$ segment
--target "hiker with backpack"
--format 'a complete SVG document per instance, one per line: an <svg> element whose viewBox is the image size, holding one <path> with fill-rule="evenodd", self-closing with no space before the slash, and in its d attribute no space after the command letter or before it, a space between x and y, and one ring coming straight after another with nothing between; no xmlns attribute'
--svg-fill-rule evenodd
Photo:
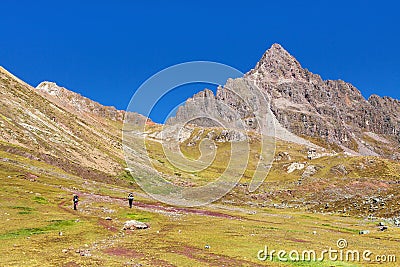
<svg viewBox="0 0 400 267"><path fill-rule="evenodd" d="M78 195L75 194L73 197L74 210L77 210L77 207L79 199Z"/></svg>
<svg viewBox="0 0 400 267"><path fill-rule="evenodd" d="M129 193L128 195L129 207L132 208L134 198L133 193Z"/></svg>

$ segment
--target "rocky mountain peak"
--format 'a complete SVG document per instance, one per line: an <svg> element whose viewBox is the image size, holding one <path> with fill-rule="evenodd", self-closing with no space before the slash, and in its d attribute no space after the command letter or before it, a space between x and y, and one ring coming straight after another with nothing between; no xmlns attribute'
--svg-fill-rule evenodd
<svg viewBox="0 0 400 267"><path fill-rule="evenodd" d="M42 90L42 91L47 93L51 95L58 95L61 93L61 89L63 89L54 82L47 81L43 81L35 88L38 90Z"/></svg>
<svg viewBox="0 0 400 267"><path fill-rule="evenodd" d="M310 74L305 68L304 70L298 60L294 57L279 44L275 43L265 52L259 61L253 69L245 75L251 79L258 80L267 80L270 82L280 83L283 82L304 80L309 82Z"/></svg>
<svg viewBox="0 0 400 267"><path fill-rule="evenodd" d="M284 62L297 65L301 67L299 62L286 50L279 44L278 43L274 43L264 54L262 58L262 60L269 60L273 59L278 60L282 60L282 64Z"/></svg>
<svg viewBox="0 0 400 267"><path fill-rule="evenodd" d="M374 156L379 155L394 159L400 158L398 151L400 136L400 101L387 97L371 96L367 101L355 86L341 80L323 80L318 74L314 74L302 67L300 63L279 44L273 44L263 55L255 67L244 76L244 80L240 78L233 82L228 80L227 84L223 87L219 87L215 96L209 91L200 92L179 109L175 117L170 121L184 121L206 110L205 115L209 114L226 118L228 113L222 110L218 105L223 101L228 106L236 110L242 120L249 120L248 107L223 88L229 88L235 91L239 90L244 96L254 83L265 95L270 102L268 107L276 119L276 125L299 137L309 138L314 141L333 145L336 150L342 150L352 154L370 155ZM208 126L209 121L203 120L195 123L201 126ZM234 126L235 118L231 117L230 120ZM254 106L252 110L257 110L258 106ZM248 79L252 83L247 84Z"/></svg>

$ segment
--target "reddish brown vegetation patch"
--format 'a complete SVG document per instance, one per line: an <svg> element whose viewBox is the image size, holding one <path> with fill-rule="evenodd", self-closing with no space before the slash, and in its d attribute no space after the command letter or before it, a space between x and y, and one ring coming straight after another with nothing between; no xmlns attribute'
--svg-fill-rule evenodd
<svg viewBox="0 0 400 267"><path fill-rule="evenodd" d="M104 228L112 232L117 232L118 230L113 224L112 222L104 219L101 219L98 221L99 225L103 226Z"/></svg>
<svg viewBox="0 0 400 267"><path fill-rule="evenodd" d="M39 177L36 175L31 173L27 173L24 178L27 180L32 181L30 182L35 182Z"/></svg>
<svg viewBox="0 0 400 267"><path fill-rule="evenodd" d="M131 249L129 249L121 247L116 247L112 248L109 248L103 251L107 254L113 256L119 256L131 258L140 258L144 257L144 254Z"/></svg>
<svg viewBox="0 0 400 267"><path fill-rule="evenodd" d="M292 241L298 243L308 243L310 242L305 240L292 238L287 240Z"/></svg>
<svg viewBox="0 0 400 267"><path fill-rule="evenodd" d="M178 212L185 213L208 216L221 218L236 219L242 219L242 218L238 216L234 216L218 212L203 210L188 208L171 207L154 204L143 203L135 202L134 205L139 207L156 210L161 210L176 213L180 213Z"/></svg>
<svg viewBox="0 0 400 267"><path fill-rule="evenodd" d="M248 266L259 267L265 265L260 265L249 261L238 259L228 257L224 255L215 254L207 250L203 250L198 248L187 246L173 248L174 252L185 256L189 258L206 264L212 266Z"/></svg>

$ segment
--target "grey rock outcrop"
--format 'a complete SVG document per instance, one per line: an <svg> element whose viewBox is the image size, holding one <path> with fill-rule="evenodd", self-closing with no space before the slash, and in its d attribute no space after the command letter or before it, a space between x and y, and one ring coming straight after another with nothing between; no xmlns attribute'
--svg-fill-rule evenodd
<svg viewBox="0 0 400 267"><path fill-rule="evenodd" d="M270 103L269 96L263 93L250 79L244 78L239 78L235 79L229 79L224 86L218 86L215 96L211 90L205 89L187 100L185 105L179 107L176 116L171 118L167 121L167 125L187 124L185 123L194 124L203 127L219 127L228 129L251 130L262 133L266 136L276 136L283 140L316 148L319 147L306 140L286 130L275 117L270 107Z"/></svg>

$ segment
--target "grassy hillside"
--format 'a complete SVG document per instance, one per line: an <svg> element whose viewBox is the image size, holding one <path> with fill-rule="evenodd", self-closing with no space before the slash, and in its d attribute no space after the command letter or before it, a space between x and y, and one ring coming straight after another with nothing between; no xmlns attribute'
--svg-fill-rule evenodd
<svg viewBox="0 0 400 267"><path fill-rule="evenodd" d="M245 204L229 205L214 205L198 209L183 209L167 207L148 198L139 191L135 190L136 199L134 209L129 209L125 198L127 192L131 190L126 187L92 181L68 174L56 167L3 152L0 171L1 207L3 226L0 232L0 252L2 256L1 262L3 266L51 266L55 265L80 266L150 266L266 266L257 259L257 252L267 246L272 249L299 250L335 247L337 238L346 238L351 249L373 249L376 254L396 254L398 245L399 228L391 227L385 232L378 231L377 221L354 217L344 214L334 215L308 212L303 209L280 209L265 207L253 207ZM308 263L303 265L295 262L283 263L276 260L267 265L282 266L362 266L366 264L350 264L338 262ZM134 219L147 223L151 227L145 230L121 231L124 221ZM80 203L76 212L72 207L72 193L80 194ZM370 230L371 234L363 236L358 235L359 230ZM109 216L113 220L105 220Z"/></svg>

